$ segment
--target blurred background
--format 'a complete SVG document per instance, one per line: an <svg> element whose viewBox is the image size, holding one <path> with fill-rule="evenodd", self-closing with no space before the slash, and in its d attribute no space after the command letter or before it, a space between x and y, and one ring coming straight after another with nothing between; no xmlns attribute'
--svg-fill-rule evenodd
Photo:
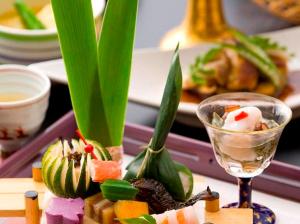
<svg viewBox="0 0 300 224"><path fill-rule="evenodd" d="M185 15L186 11L187 0L166 0L162 1L158 0L153 0L149 1L145 0L140 1L139 17L137 22L136 45L137 48L145 48L158 46L162 37L167 31L181 23ZM225 16L229 24L249 34L262 33L295 26L295 25L278 17L261 7L252 0L224 0L223 3Z"/></svg>

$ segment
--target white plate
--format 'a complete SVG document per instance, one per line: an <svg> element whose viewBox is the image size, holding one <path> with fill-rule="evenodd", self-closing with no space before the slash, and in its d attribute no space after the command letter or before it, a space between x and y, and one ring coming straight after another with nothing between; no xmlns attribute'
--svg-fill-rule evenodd
<svg viewBox="0 0 300 224"><path fill-rule="evenodd" d="M131 82L129 93L129 100L154 107L159 107L171 60L173 52L171 51L162 51L155 49L144 49L134 51ZM294 111L294 117L300 116L300 46L297 42L300 37L300 28L294 28L278 32L274 32L267 35L287 46L289 50L297 55L288 63L291 71L299 71L298 75L294 73L289 76L289 82L294 90L293 94L288 97L285 101ZM57 60L31 65L46 72L47 74L52 80L63 83L67 83L63 62L61 60ZM189 66L200 53L209 49L210 45L203 45L198 47L186 49L182 49L180 52L180 57L182 66L183 74L188 74ZM198 104L192 103L180 103L179 108L179 114L178 119L188 124L195 125L195 115L195 111Z"/></svg>

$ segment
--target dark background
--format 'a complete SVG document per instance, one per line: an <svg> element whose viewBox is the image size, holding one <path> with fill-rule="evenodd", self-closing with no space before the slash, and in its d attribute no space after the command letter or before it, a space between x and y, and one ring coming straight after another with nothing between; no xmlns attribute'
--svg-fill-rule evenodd
<svg viewBox="0 0 300 224"><path fill-rule="evenodd" d="M184 17L186 4L187 0L140 0L140 6L137 24L136 39L136 48L146 48L157 47L161 38L166 31L179 24ZM292 25L273 16L257 6L252 2L248 0L224 0L225 15L230 25L250 34L265 32L290 27ZM281 139L276 155L276 159L292 164L300 165L300 142L297 138L300 132L300 119L296 119L291 122L285 130ZM46 120L44 126L49 125L71 109L71 105L67 87L59 84L53 83L51 94L50 105ZM157 114L157 109L144 106L133 103L129 103L127 117L128 122L136 123L153 127ZM200 128L194 128L175 122L171 132L202 140L209 141L205 130Z"/></svg>

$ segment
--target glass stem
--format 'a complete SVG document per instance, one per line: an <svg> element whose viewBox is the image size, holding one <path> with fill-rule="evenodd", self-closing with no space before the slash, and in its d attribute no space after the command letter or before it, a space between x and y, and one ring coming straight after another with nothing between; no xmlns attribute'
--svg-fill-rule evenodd
<svg viewBox="0 0 300 224"><path fill-rule="evenodd" d="M238 178L239 192L239 202L238 207L241 208L250 208L252 205L252 200L251 202L252 194L252 178Z"/></svg>

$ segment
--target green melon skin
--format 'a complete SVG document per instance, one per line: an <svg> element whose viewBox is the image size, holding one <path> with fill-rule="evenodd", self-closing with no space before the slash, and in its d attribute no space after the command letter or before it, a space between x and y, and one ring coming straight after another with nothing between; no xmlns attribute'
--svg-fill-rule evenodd
<svg viewBox="0 0 300 224"><path fill-rule="evenodd" d="M76 140L78 144L77 152L82 153L79 167L75 168L75 160L67 156L69 155L64 155L64 148L66 144L60 140L49 146L43 157L42 162L42 173L43 179L48 189L54 194L59 197L68 198L76 198L80 197L84 199L85 198L94 194L100 192L99 183L94 183L91 178L90 173L90 169L89 164L91 164L91 156L84 152L84 148L82 142L81 144ZM98 160L111 160L111 157L107 150L98 143L94 141L87 141L94 146L94 152ZM68 145L65 151L69 152Z"/></svg>

